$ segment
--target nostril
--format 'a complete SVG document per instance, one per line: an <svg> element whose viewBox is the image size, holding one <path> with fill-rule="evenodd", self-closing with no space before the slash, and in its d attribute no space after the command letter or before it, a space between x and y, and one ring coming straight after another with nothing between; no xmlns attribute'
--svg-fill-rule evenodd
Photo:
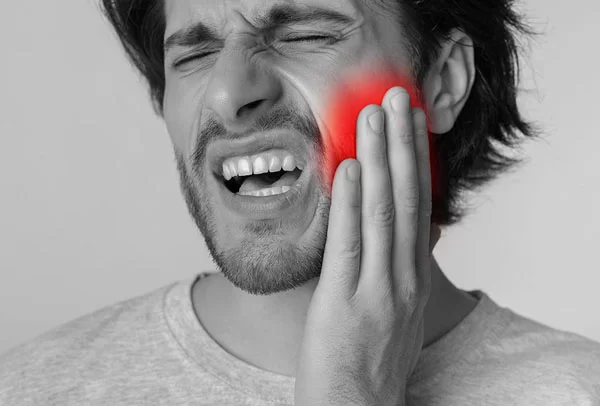
<svg viewBox="0 0 600 406"><path fill-rule="evenodd" d="M261 99L248 103L240 108L237 113L237 117L242 119L244 115L252 113L252 111L256 110L266 99Z"/></svg>

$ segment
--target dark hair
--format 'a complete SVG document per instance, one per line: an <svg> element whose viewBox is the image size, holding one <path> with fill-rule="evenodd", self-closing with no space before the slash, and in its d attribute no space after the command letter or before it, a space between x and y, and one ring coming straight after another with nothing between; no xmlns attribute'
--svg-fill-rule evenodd
<svg viewBox="0 0 600 406"><path fill-rule="evenodd" d="M407 44L413 57L412 71L418 85L422 84L428 69L438 55L442 41L447 39L453 29L460 29L473 40L476 75L471 93L452 130L444 134L434 134L433 138L439 161L439 186L433 208L432 221L441 226L448 226L459 222L468 210L463 194L475 190L522 163L522 159L503 154L501 147L517 148L527 137L534 138L540 136L537 127L522 118L517 105L517 94L519 79L519 62L517 34L535 35L513 8L513 0L394 0L395 9L401 8L403 25L407 35ZM102 0L104 12L115 29L130 59L148 82L155 111L162 116L165 85L163 39L166 27L163 0ZM393 0L379 0L389 4Z"/></svg>

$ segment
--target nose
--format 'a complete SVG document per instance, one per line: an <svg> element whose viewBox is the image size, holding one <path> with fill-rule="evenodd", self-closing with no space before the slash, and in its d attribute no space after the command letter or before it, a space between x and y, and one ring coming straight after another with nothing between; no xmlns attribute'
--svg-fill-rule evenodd
<svg viewBox="0 0 600 406"><path fill-rule="evenodd" d="M274 76L264 61L260 63L252 60L259 57L256 55L250 56L250 50L223 50L212 69L212 75L206 89L205 98L205 108L212 111L220 117L224 126L233 131L242 131L253 123L257 117L269 110L281 96L282 88L280 80Z"/></svg>

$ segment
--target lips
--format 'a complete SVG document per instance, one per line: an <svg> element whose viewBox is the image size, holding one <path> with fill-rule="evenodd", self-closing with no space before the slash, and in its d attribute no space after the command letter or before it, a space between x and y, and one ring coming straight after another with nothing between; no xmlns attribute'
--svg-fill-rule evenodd
<svg viewBox="0 0 600 406"><path fill-rule="evenodd" d="M307 149L302 137L304 137L296 132L282 131L275 131L256 133L243 139L231 140L220 140L215 142L208 147L207 154L210 160L208 165L214 173L220 176L222 175L222 164L228 158L236 156L247 156L256 154L273 149L282 149L289 152L300 161L307 162Z"/></svg>

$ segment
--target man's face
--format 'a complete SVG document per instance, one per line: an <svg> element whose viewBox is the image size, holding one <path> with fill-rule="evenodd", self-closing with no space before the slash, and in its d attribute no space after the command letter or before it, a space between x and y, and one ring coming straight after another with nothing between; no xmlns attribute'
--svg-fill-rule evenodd
<svg viewBox="0 0 600 406"><path fill-rule="evenodd" d="M329 133L326 117L328 91L337 85L344 74L385 65L407 70L409 63L402 30L394 13L370 0L165 0L166 32L164 118L173 143L181 179L181 186L190 212L205 239L210 252L219 269L236 287L253 294L270 294L295 288L320 275L326 238L330 201L329 186L320 169L324 164ZM284 161L290 154L302 170L287 171L278 182L295 188L283 195L267 197L239 196L226 187L222 169L223 162L240 167L239 157L250 157L249 167L253 169L253 158L262 157L273 172L280 170L273 162L273 155ZM272 181L262 176L247 177L240 191L246 192L268 187ZM282 144L270 150L264 146L273 140ZM273 136L258 146L254 141L263 136ZM274 13L275 8L293 7L297 9ZM210 29L216 37L212 38L198 23ZM185 36L181 32L195 26ZM329 13L310 13L318 9Z"/></svg>

